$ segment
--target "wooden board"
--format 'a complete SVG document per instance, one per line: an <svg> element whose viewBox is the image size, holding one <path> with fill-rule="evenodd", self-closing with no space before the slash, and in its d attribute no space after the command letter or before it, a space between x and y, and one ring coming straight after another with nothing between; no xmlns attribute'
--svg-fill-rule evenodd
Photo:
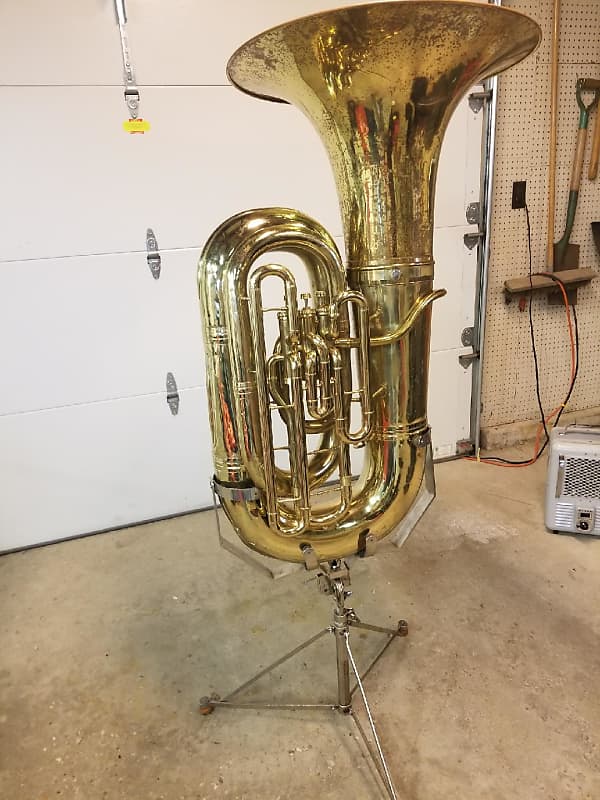
<svg viewBox="0 0 600 800"><path fill-rule="evenodd" d="M526 293L532 290L553 289L557 288L556 282L549 277L542 275L533 275L531 278L527 276L509 279L505 281L504 285L505 291L511 294L521 294ZM597 277L598 273L590 269L572 269L570 270L564 270L554 273L565 285L571 285L585 283Z"/></svg>

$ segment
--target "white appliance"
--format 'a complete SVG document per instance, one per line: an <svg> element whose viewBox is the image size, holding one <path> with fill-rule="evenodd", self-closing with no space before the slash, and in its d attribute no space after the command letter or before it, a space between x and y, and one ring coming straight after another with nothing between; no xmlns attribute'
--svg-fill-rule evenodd
<svg viewBox="0 0 600 800"><path fill-rule="evenodd" d="M600 427L572 425L564 428L556 428L551 431L546 490L545 515L545 524L551 531L590 534L600 536Z"/></svg>

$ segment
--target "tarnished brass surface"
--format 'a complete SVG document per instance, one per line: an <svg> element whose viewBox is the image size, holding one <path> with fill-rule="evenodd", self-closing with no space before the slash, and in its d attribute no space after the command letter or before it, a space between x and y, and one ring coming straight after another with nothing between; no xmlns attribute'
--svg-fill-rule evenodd
<svg viewBox="0 0 600 800"><path fill-rule="evenodd" d="M333 166L342 212L348 260L345 270L332 239L318 223L293 210L277 208L247 211L223 223L208 241L200 261L199 283L203 312L216 485L257 487L258 500L234 501L223 491L222 505L241 538L257 551L286 560L303 561L302 544L310 544L321 561L362 551L367 533L379 539L394 529L412 505L422 482L427 440L426 416L431 304L434 298L432 246L435 180L442 139L453 109L472 85L520 61L537 46L542 32L532 19L496 6L438 0L434 2L385 2L345 8L303 18L262 33L235 52L228 65L229 77L238 88L260 97L294 103L308 116L323 140ZM265 352L260 283L269 273L285 285L285 308L279 313L280 335L275 354ZM254 267L256 258L272 250L288 250L302 257L312 284L313 305L298 310L294 278L282 267ZM272 446L271 413L278 412L287 427L291 466L288 471L276 467ZM338 497L330 504L316 503L313 492L338 470ZM364 470L356 485L350 480L349 447L365 446ZM307 448L307 433L320 433L321 443L311 455ZM359 408L360 428L351 431L350 408L354 401ZM357 386L350 367L352 350L359 365Z"/></svg>

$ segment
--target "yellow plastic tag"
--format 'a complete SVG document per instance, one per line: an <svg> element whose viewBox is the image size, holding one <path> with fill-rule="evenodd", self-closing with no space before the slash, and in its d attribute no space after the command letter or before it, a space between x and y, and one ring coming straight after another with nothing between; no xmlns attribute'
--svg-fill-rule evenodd
<svg viewBox="0 0 600 800"><path fill-rule="evenodd" d="M127 132L131 134L144 134L145 132L150 130L150 124L147 120L141 119L130 119L123 122L123 129Z"/></svg>

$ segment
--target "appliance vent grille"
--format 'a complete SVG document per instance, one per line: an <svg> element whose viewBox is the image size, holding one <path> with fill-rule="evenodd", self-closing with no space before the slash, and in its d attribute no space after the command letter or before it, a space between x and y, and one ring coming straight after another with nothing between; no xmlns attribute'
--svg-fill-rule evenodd
<svg viewBox="0 0 600 800"><path fill-rule="evenodd" d="M556 503L554 521L557 526L561 528L574 528L574 506L567 503Z"/></svg>
<svg viewBox="0 0 600 800"><path fill-rule="evenodd" d="M600 498L600 460L596 460L581 458L573 458L571 457L566 459L565 472L562 496Z"/></svg>

